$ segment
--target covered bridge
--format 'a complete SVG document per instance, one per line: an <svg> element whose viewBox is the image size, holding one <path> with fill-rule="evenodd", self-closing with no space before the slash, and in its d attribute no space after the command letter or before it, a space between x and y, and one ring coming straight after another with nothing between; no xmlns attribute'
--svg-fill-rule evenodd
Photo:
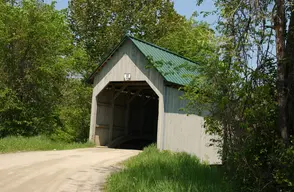
<svg viewBox="0 0 294 192"><path fill-rule="evenodd" d="M183 151L196 155L202 160L212 163L217 163L219 160L216 149L210 146L210 136L206 135L203 126L204 122L203 117L192 115L187 116L181 109L185 107L186 101L179 98L183 93L178 88L188 83L189 79L182 76L191 73L183 68L172 70L176 67L185 64L196 65L191 61L165 49L141 40L132 37L126 36L112 52L104 62L100 64L90 77L89 80L93 85L92 106L91 111L90 140L95 142L97 146L120 147L126 147L128 141L137 141L128 147L130 148L149 144L155 142L159 149L166 149L174 151ZM150 63L154 64L150 68Z"/></svg>

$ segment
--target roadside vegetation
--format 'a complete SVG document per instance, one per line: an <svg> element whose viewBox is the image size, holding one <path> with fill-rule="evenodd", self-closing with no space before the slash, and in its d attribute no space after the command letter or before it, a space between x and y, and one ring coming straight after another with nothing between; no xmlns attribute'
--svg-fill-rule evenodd
<svg viewBox="0 0 294 192"><path fill-rule="evenodd" d="M212 0L215 10L209 13L205 12L195 13L188 19L175 12L173 0L159 0L146 1L128 0L119 0L114 3L98 0L79 0L69 1L69 7L65 10L57 10L53 0L50 5L41 0L0 0L0 124L1 152L24 150L64 149L77 144L67 144L87 141L89 131L91 104L91 87L85 83L89 75L120 40L126 34L145 40L175 52L196 62L195 69L197 75L192 77L192 82L183 88L184 93L183 98L187 100L186 112L190 114L198 114L206 110L205 127L207 132L219 136L221 140L213 142L222 148L221 154L224 164L224 171L227 178L236 185L238 192L293 192L294 180L294 66L294 6L292 1L276 0L261 0L257 1L247 0ZM202 180L204 176L198 175L198 170L215 172L215 169L199 164L189 164L191 159L182 154L159 153L149 148L139 156L126 163L126 170L111 177L108 186L110 191L145 190L152 191L169 190L204 191L222 190L212 186L223 186L217 182L219 178L209 177L210 180ZM213 25L201 21L200 13L204 16L214 15L216 19ZM112 184L120 178L130 178L122 182L116 182L117 188ZM212 188L201 189L201 181ZM32 137L28 143L25 138L15 138L10 136ZM154 170L152 177L147 174L147 169ZM183 65L175 69L171 68L173 72L187 66ZM36 137L38 135L46 135L47 139ZM205 2L197 0L197 6ZM136 170L144 170L141 175ZM123 177L124 173L132 176ZM166 175L174 172L174 176Z"/></svg>
<svg viewBox="0 0 294 192"><path fill-rule="evenodd" d="M215 166L212 167L208 165L200 163L199 159L186 153L173 153L169 151L164 151L160 152L154 144L145 148L142 153L124 162L122 170L113 174L107 179L106 188L106 192L122 192L126 191L131 192L135 192L139 191L144 192L187 192L191 191L208 192L229 192L233 191L231 185L224 180L224 176L222 171L219 167Z"/></svg>
<svg viewBox="0 0 294 192"><path fill-rule="evenodd" d="M83 148L92 147L95 145L92 143L80 143L76 142L72 143L68 143L59 141L54 141L45 136L25 137L19 137L13 136L15 137L8 137L1 139L0 140L0 153L20 152L21 151L33 151L54 150L64 150L68 149Z"/></svg>

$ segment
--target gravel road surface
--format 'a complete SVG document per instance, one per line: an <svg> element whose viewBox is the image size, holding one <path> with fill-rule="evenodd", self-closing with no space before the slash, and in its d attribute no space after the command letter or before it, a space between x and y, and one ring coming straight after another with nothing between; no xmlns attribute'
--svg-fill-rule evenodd
<svg viewBox="0 0 294 192"><path fill-rule="evenodd" d="M92 148L88 149L81 149L61 151L28 152L15 153L11 154L0 154L0 191L3 192L97 192L103 190L103 184L107 175L108 175L113 171L119 170L117 164L122 161L127 159L132 156L137 155L140 151L132 150L127 150L103 148Z"/></svg>

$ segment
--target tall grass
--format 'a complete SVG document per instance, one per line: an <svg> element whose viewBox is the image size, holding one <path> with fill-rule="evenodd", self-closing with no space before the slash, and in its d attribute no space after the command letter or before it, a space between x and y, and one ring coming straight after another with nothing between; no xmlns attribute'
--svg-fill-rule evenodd
<svg viewBox="0 0 294 192"><path fill-rule="evenodd" d="M48 150L55 150L53 149L59 150L70 149L79 148L92 147L95 145L91 143L68 143L60 141L54 141L44 136L37 136L35 137L8 137L0 139L0 153L4 153L22 151L27 151Z"/></svg>
<svg viewBox="0 0 294 192"><path fill-rule="evenodd" d="M185 153L174 153L167 151L159 152L154 145L144 148L144 151L138 155L124 162L124 168L119 172L113 174L107 179L106 190L108 192L139 192L196 192L229 192L233 191L231 185L225 181L222 173L219 167L210 167L209 165L201 164L198 158L189 155Z"/></svg>

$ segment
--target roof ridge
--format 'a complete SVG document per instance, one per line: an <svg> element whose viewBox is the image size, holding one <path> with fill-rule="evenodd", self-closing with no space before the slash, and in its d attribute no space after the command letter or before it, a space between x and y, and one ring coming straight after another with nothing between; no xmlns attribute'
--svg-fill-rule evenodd
<svg viewBox="0 0 294 192"><path fill-rule="evenodd" d="M159 49L174 55L181 58L191 62L195 64L197 64L196 62L190 59L176 53L167 49L154 44L143 40L129 35L126 35L128 38L136 40L151 46Z"/></svg>
<svg viewBox="0 0 294 192"><path fill-rule="evenodd" d="M91 83L93 83L93 79L95 75L102 66L106 63L122 44L129 40L134 44L134 46L140 50L142 54L146 56L145 53L143 53L141 49L137 43L141 43L147 46L153 47L155 49L161 50L169 55L174 56L176 57L192 64L196 64L197 66L197 63L176 53L169 50L156 45L148 42L131 36L126 34L121 40L120 43L118 43L110 53L97 67L90 75L86 81L86 82ZM182 85L186 84L185 80L181 80L180 81L181 77L173 77L167 78L162 72L158 71L164 78L167 82L173 83L175 84ZM173 57L172 60L174 59Z"/></svg>

